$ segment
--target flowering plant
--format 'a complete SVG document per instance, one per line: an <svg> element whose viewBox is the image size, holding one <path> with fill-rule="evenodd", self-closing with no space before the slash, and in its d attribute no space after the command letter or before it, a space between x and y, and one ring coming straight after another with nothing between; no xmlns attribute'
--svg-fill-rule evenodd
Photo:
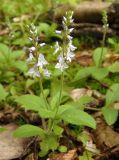
<svg viewBox="0 0 119 160"><path fill-rule="evenodd" d="M63 135L63 132L62 123L68 124L69 123L74 125L83 126L88 126L95 129L96 125L95 120L88 114L82 110L81 111L80 106L85 104L85 102L79 103L76 108L76 102L70 102L64 103L63 101L63 97L64 93L63 92L64 74L65 70L69 67L69 63L71 62L73 57L75 56L74 52L76 48L72 43L72 39L73 39L70 34L73 30L73 28L70 28L71 23L73 23L73 12L69 11L70 12L66 12L66 16L63 19L62 23L63 27L63 31L56 30L56 33L61 35L62 39L62 44L60 44L57 41L54 47L55 49L53 53L54 56L57 55L58 62L56 63L55 68L59 70L61 73L61 84L60 89L56 94L51 97L47 97L47 96L44 91L43 84L43 78L52 76L51 72L47 69L47 66L51 64L46 60L44 54L40 53L40 48L47 44L43 43L39 44L38 41L37 28L33 25L31 25L29 29L29 39L32 43L32 47L29 48L29 56L27 60L28 65L29 64L30 68L27 74L31 76L31 77L39 79L40 84L41 96L31 95L29 94L20 96L16 98L16 102L20 104L27 110L32 110L38 113L42 120L42 126L40 127L35 126L27 124L20 127L14 132L15 136L20 137L24 137L37 136L39 137L40 147L40 151L39 155L41 156L45 156L50 150L54 151L60 147L59 144L60 137L64 136Z"/></svg>

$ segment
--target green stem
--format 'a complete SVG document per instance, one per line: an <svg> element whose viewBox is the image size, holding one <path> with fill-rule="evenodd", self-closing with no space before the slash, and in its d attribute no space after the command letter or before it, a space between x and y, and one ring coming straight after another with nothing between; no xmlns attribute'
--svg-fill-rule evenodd
<svg viewBox="0 0 119 160"><path fill-rule="evenodd" d="M62 71L61 80L61 86L59 96L59 101L57 105L56 106L56 110L54 116L54 118L50 120L49 121L49 125L48 132L51 132L53 128L54 124L54 121L57 115L60 105L62 96L63 87L64 75Z"/></svg>
<svg viewBox="0 0 119 160"><path fill-rule="evenodd" d="M42 81L42 76L40 79L40 87L42 95L46 105L47 109L49 109L49 105L46 98L44 94Z"/></svg>
<svg viewBox="0 0 119 160"><path fill-rule="evenodd" d="M54 116L55 118L57 114L60 106L62 95L63 87L64 75L62 71L61 78L61 85L59 97L59 102L56 108L55 116Z"/></svg>
<svg viewBox="0 0 119 160"><path fill-rule="evenodd" d="M100 54L99 66L97 67L101 67L103 55L105 43L107 30L107 26L103 26L105 27L104 30L103 38L102 43L101 56Z"/></svg>

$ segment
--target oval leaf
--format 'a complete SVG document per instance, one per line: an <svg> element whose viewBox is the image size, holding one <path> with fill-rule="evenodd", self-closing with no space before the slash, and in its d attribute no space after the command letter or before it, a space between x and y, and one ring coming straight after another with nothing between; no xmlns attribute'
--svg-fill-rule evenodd
<svg viewBox="0 0 119 160"><path fill-rule="evenodd" d="M20 104L26 109L28 110L39 111L41 107L42 108L45 108L45 105L43 99L37 96L28 94L29 95L24 95L17 97L15 101Z"/></svg>
<svg viewBox="0 0 119 160"><path fill-rule="evenodd" d="M67 108L60 116L63 120L69 123L77 125L82 125L90 127L94 129L96 128L96 123L93 117L91 116L87 113L81 110L75 108L75 107L67 105L64 105L63 108L67 107Z"/></svg>
<svg viewBox="0 0 119 160"><path fill-rule="evenodd" d="M14 136L17 137L21 138L24 137L26 137L39 136L43 137L45 133L45 131L39 127L27 124L22 126L15 130L17 131L14 132Z"/></svg>

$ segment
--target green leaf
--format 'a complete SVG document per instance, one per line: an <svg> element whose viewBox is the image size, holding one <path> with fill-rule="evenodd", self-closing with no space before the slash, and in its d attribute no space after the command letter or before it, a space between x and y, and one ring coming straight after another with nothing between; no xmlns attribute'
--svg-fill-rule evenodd
<svg viewBox="0 0 119 160"><path fill-rule="evenodd" d="M108 38L108 43L112 45L113 46L115 46L115 42L116 43L114 39L112 38Z"/></svg>
<svg viewBox="0 0 119 160"><path fill-rule="evenodd" d="M119 83L115 83L117 84L113 84L108 90L106 94L106 106L110 106L112 103L118 100L119 100Z"/></svg>
<svg viewBox="0 0 119 160"><path fill-rule="evenodd" d="M68 102L67 104L71 105L77 108L78 109L84 110L82 109L84 109L86 104L91 102L93 99L92 97L86 96L82 96L79 100L75 101Z"/></svg>
<svg viewBox="0 0 119 160"><path fill-rule="evenodd" d="M62 107L66 109L62 112L62 114L59 115L60 117L61 118L65 121L72 124L77 125L81 126L79 125L81 125L90 127L94 129L96 128L96 123L93 117L91 116L87 113L81 110L77 109L73 106L67 105L63 105L61 108L60 106L59 112L61 112L60 110L62 110Z"/></svg>
<svg viewBox="0 0 119 160"><path fill-rule="evenodd" d="M33 79L27 79L26 81L25 88L27 89L35 83L37 82Z"/></svg>
<svg viewBox="0 0 119 160"><path fill-rule="evenodd" d="M15 101L20 104L26 109L29 110L38 111L43 108L47 108L46 107L44 103L43 99L37 96L28 94L29 95L24 95L17 97Z"/></svg>
<svg viewBox="0 0 119 160"><path fill-rule="evenodd" d="M53 126L53 130L55 134L56 135L61 136L63 132L63 128L59 127L61 126L55 125Z"/></svg>
<svg viewBox="0 0 119 160"><path fill-rule="evenodd" d="M45 131L39 127L27 124L25 125L23 125L17 129L16 130L14 133L14 136L16 137L23 138L21 137L26 137L39 136L44 137L45 133Z"/></svg>
<svg viewBox="0 0 119 160"><path fill-rule="evenodd" d="M40 117L45 118L54 118L54 113L55 115L54 111L43 108L40 108L38 114L39 112Z"/></svg>
<svg viewBox="0 0 119 160"><path fill-rule="evenodd" d="M15 59L20 58L18 57L23 57L25 54L25 52L21 50L15 50L17 51L12 51L11 55L10 53L10 58Z"/></svg>
<svg viewBox="0 0 119 160"><path fill-rule="evenodd" d="M53 110L58 104L59 102L60 91L58 91L54 96L53 94L50 102L50 105ZM62 103L66 100L70 99L69 98L69 94L67 92L63 91L62 93L61 102Z"/></svg>
<svg viewBox="0 0 119 160"><path fill-rule="evenodd" d="M39 27L40 32L43 32L47 34L49 30L50 26L49 24L45 23L41 23L40 22Z"/></svg>
<svg viewBox="0 0 119 160"><path fill-rule="evenodd" d="M93 157L92 159L93 155L92 153L88 151L84 151L83 155L81 156L79 156L79 160L94 160L94 159Z"/></svg>
<svg viewBox="0 0 119 160"><path fill-rule="evenodd" d="M114 62L113 64L108 67L108 70L113 73L119 72L119 62Z"/></svg>
<svg viewBox="0 0 119 160"><path fill-rule="evenodd" d="M111 125L115 123L118 117L118 110L112 109L114 108L107 107L103 107L102 110L102 112L106 121L108 125Z"/></svg>
<svg viewBox="0 0 119 160"><path fill-rule="evenodd" d="M9 50L8 46L2 43L0 43L0 56L3 55L6 57L7 56L8 56L10 50Z"/></svg>
<svg viewBox="0 0 119 160"><path fill-rule="evenodd" d="M103 79L108 75L109 71L105 68L101 68L93 67L91 70L92 77L93 77L98 80L102 80Z"/></svg>
<svg viewBox="0 0 119 160"><path fill-rule="evenodd" d="M108 69L104 68L100 68L93 66L95 67L87 67L83 69L79 70L74 79L74 81L76 81L87 77L91 76L99 80L101 80L105 78L108 74L109 73Z"/></svg>
<svg viewBox="0 0 119 160"><path fill-rule="evenodd" d="M6 96L7 98L8 93L8 91L7 93L1 84L0 85L0 101L5 100Z"/></svg>
<svg viewBox="0 0 119 160"><path fill-rule="evenodd" d="M60 146L59 146L58 150L62 153L67 152L67 147L62 145Z"/></svg>
<svg viewBox="0 0 119 160"><path fill-rule="evenodd" d="M96 48L93 52L93 58L96 66L98 67L100 64L101 63L103 62L100 62L101 58L101 55L103 60L104 56L107 52L107 48L103 48L103 54L102 52L102 48Z"/></svg>
<svg viewBox="0 0 119 160"><path fill-rule="evenodd" d="M44 157L48 152L50 150L55 151L59 145L58 141L57 136L56 137L53 133L53 135L49 134L51 135L46 135L46 136L40 144L40 148L41 150L39 154L40 157Z"/></svg>
<svg viewBox="0 0 119 160"><path fill-rule="evenodd" d="M20 61L13 62L15 63L13 65L18 69L23 72L27 71L28 68L26 62L22 61L18 60Z"/></svg>
<svg viewBox="0 0 119 160"><path fill-rule="evenodd" d="M91 75L91 71L92 67L86 67L81 69L80 69L76 75L74 79L74 81L78 81L79 80L87 77Z"/></svg>

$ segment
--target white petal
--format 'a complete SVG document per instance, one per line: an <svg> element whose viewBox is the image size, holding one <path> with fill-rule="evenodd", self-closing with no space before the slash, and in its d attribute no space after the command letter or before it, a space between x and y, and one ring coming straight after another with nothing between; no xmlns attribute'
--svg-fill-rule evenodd
<svg viewBox="0 0 119 160"><path fill-rule="evenodd" d="M44 74L46 77L50 77L51 73L46 69L44 69Z"/></svg>
<svg viewBox="0 0 119 160"><path fill-rule="evenodd" d="M45 59L43 54L39 54L37 66L41 67L42 69L43 67L44 66L48 64L48 63Z"/></svg>
<svg viewBox="0 0 119 160"><path fill-rule="evenodd" d="M76 47L72 44L72 41L70 41L69 44L69 49L72 51L76 50L78 48Z"/></svg>
<svg viewBox="0 0 119 160"><path fill-rule="evenodd" d="M41 43L40 46L41 47L46 45L46 43Z"/></svg>
<svg viewBox="0 0 119 160"><path fill-rule="evenodd" d="M61 34L61 31L59 30L54 31L58 34Z"/></svg>
<svg viewBox="0 0 119 160"><path fill-rule="evenodd" d="M34 57L32 53L30 52L28 59L26 60L28 63L32 61Z"/></svg>
<svg viewBox="0 0 119 160"><path fill-rule="evenodd" d="M66 22L67 21L66 17L63 16L63 21Z"/></svg>
<svg viewBox="0 0 119 160"><path fill-rule="evenodd" d="M69 35L66 37L70 40L74 39L73 38L73 37Z"/></svg>
<svg viewBox="0 0 119 160"><path fill-rule="evenodd" d="M66 54L66 60L70 62L72 61L72 58L76 55L72 52L70 52Z"/></svg>
<svg viewBox="0 0 119 160"><path fill-rule="evenodd" d="M34 78L36 77L40 77L40 74L37 68L36 67L35 65L34 67L29 70L28 73L28 74Z"/></svg>
<svg viewBox="0 0 119 160"><path fill-rule="evenodd" d="M75 28L70 28L69 30L70 34L74 29Z"/></svg>
<svg viewBox="0 0 119 160"><path fill-rule="evenodd" d="M56 41L56 43L54 47L55 47L55 51L53 52L54 56L60 49L60 47L58 41Z"/></svg>
<svg viewBox="0 0 119 160"><path fill-rule="evenodd" d="M34 46L32 47L30 47L29 50L31 52L35 51L36 49Z"/></svg>

